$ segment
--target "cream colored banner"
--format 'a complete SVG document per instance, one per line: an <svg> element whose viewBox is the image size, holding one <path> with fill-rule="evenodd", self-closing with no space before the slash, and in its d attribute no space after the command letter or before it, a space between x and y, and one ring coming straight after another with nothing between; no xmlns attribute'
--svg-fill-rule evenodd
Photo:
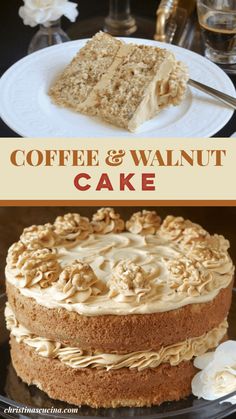
<svg viewBox="0 0 236 419"><path fill-rule="evenodd" d="M174 200L236 200L235 176L236 172L236 142L232 139L143 139L110 138L98 139L94 138L74 139L11 139L0 139L0 200L99 200L123 201L130 200L155 200L159 201Z"/></svg>

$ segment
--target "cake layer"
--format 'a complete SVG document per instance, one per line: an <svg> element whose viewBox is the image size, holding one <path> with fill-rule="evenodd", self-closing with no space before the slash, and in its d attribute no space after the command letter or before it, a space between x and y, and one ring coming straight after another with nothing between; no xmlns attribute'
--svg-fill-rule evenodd
<svg viewBox="0 0 236 419"><path fill-rule="evenodd" d="M181 103L185 94L188 78L186 69L182 63L177 63L173 54L166 50L153 47L143 46L134 46L130 45L130 50L129 54L123 62L107 81L101 85L99 83L94 89L94 99L91 107L86 109L88 114L94 113L93 108L98 116L114 125L118 125L131 131L134 131L146 121L156 116L161 109L172 105Z"/></svg>
<svg viewBox="0 0 236 419"><path fill-rule="evenodd" d="M64 71L58 77L50 89L49 94L54 102L58 105L68 107L77 110L78 106L88 98L93 88L99 81L104 73L109 69L112 64L116 54L123 43L109 35L99 32L80 50L76 56Z"/></svg>
<svg viewBox="0 0 236 419"><path fill-rule="evenodd" d="M150 350L159 350L163 347L184 341L193 337L198 337L218 326L227 317L231 303L233 282L225 289L221 290L215 299L206 303L188 305L176 310L165 312L142 315L117 316L113 315L87 317L64 309L49 309L40 305L36 301L21 294L19 290L7 282L8 299L18 321L35 335L44 337L51 340L65 343L69 346L78 347L83 350L91 351L98 350L102 352L108 352L125 353Z"/></svg>
<svg viewBox="0 0 236 419"><path fill-rule="evenodd" d="M163 347L157 352L148 349L145 351L133 352L125 354L109 353L104 353L97 351L92 352L84 351L79 348L71 347L56 341L49 340L42 337L36 336L18 322L9 304L7 304L5 313L7 328L18 343L23 343L35 349L38 354L43 357L57 359L64 364L76 369L91 368L114 370L124 368L143 370L149 368L155 368L163 363L167 363L173 366L177 365L183 361L187 361L197 356L205 354L208 350L213 349L220 343L227 333L228 325L227 320L225 320L215 328L199 337L193 337L182 342L178 342L169 346Z"/></svg>
<svg viewBox="0 0 236 419"><path fill-rule="evenodd" d="M68 367L56 359L44 358L38 355L36 351L23 343L18 343L12 336L11 341L11 352L12 362L18 376L29 385L34 384L53 398L77 405L88 405L96 408L101 407L138 406L136 407L158 405L165 401L178 400L187 396L191 393L191 382L196 370L191 361L183 362L176 366L171 366L168 364L162 364L157 368L140 371L133 369L124 368L110 371L87 368L79 370Z"/></svg>

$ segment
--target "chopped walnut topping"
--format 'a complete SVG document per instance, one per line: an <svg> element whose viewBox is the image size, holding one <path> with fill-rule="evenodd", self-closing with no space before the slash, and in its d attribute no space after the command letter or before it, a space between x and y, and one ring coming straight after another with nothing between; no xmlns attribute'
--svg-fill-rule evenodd
<svg viewBox="0 0 236 419"><path fill-rule="evenodd" d="M12 269L16 268L16 265L20 256L25 252L26 248L26 246L20 241L18 241L11 246L8 251L7 262L8 267Z"/></svg>
<svg viewBox="0 0 236 419"><path fill-rule="evenodd" d="M55 245L56 239L56 237L51 224L47 224L43 225L34 225L23 230L23 234L21 235L20 239L28 249L51 248Z"/></svg>
<svg viewBox="0 0 236 419"><path fill-rule="evenodd" d="M182 257L167 261L167 265L170 275L168 282L171 289L178 293L185 293L190 296L196 296L204 294L209 291L210 283L214 281L212 281L212 275L198 262L191 259L187 257Z"/></svg>
<svg viewBox="0 0 236 419"><path fill-rule="evenodd" d="M151 287L148 279L148 275L141 266L137 265L130 261L122 261L117 264L114 270L112 279L108 283L110 290L109 296L113 298L117 296L134 297L140 300L142 296L150 291Z"/></svg>
<svg viewBox="0 0 236 419"><path fill-rule="evenodd" d="M16 271L18 274L17 276L23 287L30 287L36 284L39 284L41 288L46 288L58 279L59 275L61 271L61 267L58 261L56 252L46 248L42 249L32 250L27 250L21 254L16 265Z"/></svg>
<svg viewBox="0 0 236 419"><path fill-rule="evenodd" d="M83 240L87 238L92 231L92 229L88 218L83 217L76 213L70 213L63 216L57 217L54 223L55 232L59 237L59 243L73 242L77 240Z"/></svg>
<svg viewBox="0 0 236 419"><path fill-rule="evenodd" d="M169 88L170 96L172 97L173 105L177 105L181 103L186 92L187 86L187 82L189 78L188 71L187 67L181 62L177 62L175 68L170 75L169 82Z"/></svg>
<svg viewBox="0 0 236 419"><path fill-rule="evenodd" d="M95 296L101 293L105 285L98 279L90 265L77 260L72 263L72 265L66 266L60 275L59 280L55 286L56 290L64 294L57 299L64 300L67 302L71 302L73 296L73 302L82 302L87 301L90 296Z"/></svg>
<svg viewBox="0 0 236 419"><path fill-rule="evenodd" d="M184 245L190 245L198 241L204 240L208 237L210 237L209 233L205 230L199 225L192 222L181 217L167 216L163 222L158 233L162 237L168 240L175 241Z"/></svg>
<svg viewBox="0 0 236 419"><path fill-rule="evenodd" d="M61 272L60 276L59 281L65 283L63 284L68 284L69 281L71 281L72 285L76 286L79 289L83 290L97 282L97 278L93 270L89 264L80 262L81 261L76 260L72 265L68 266Z"/></svg>
<svg viewBox="0 0 236 419"><path fill-rule="evenodd" d="M160 227L161 222L161 218L159 217L155 211L150 211L144 210L133 214L130 219L126 223L126 229L132 233L135 234L147 235L150 234L155 234Z"/></svg>
<svg viewBox="0 0 236 419"><path fill-rule="evenodd" d="M119 214L115 212L116 211L112 208L100 208L93 216L92 223L93 229L95 233L103 234L114 233L119 233L123 231L125 226L125 222L121 219Z"/></svg>
<svg viewBox="0 0 236 419"><path fill-rule="evenodd" d="M230 244L228 240L223 237L225 236L214 234L208 238L206 243L210 248L215 250L227 252L230 247Z"/></svg>
<svg viewBox="0 0 236 419"><path fill-rule="evenodd" d="M225 253L223 252L219 252L218 250L211 248L204 244L202 244L200 243L192 248L190 254L191 252L192 257L202 262L207 261L216 261L214 262L221 260L224 255L225 257Z"/></svg>
<svg viewBox="0 0 236 419"><path fill-rule="evenodd" d="M197 243L189 249L189 255L194 259L202 263L203 266L208 269L220 273L226 273L232 270L232 262L227 251L224 247L222 248L215 238L212 241L210 236L209 240Z"/></svg>
<svg viewBox="0 0 236 419"><path fill-rule="evenodd" d="M181 62L176 62L174 67L172 71L166 79L157 81L157 90L159 98L159 105L161 109L169 105L176 105L180 104L184 97L187 89L187 82L189 78L188 70L186 66Z"/></svg>

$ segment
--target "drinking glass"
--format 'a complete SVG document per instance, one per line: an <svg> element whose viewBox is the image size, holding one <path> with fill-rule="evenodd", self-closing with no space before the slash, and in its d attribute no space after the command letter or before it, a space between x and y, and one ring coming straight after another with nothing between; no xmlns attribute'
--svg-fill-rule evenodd
<svg viewBox="0 0 236 419"><path fill-rule="evenodd" d="M109 13L105 20L104 30L109 33L116 36L125 36L130 35L136 31L137 27L135 19L132 17L130 7L130 0L110 0L109 5Z"/></svg>
<svg viewBox="0 0 236 419"><path fill-rule="evenodd" d="M236 63L236 0L197 0L198 19L202 30L205 44L205 56L214 62L221 64L232 64Z"/></svg>

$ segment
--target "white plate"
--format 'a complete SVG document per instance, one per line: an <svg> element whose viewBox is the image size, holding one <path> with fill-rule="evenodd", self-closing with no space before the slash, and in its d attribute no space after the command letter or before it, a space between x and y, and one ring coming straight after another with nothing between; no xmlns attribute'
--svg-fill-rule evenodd
<svg viewBox="0 0 236 419"><path fill-rule="evenodd" d="M15 132L24 137L93 137L116 136L139 137L207 137L211 136L221 129L228 121L234 113L231 109L212 98L192 88L188 88L186 97L181 105L164 110L154 119L146 123L134 134L105 123L98 119L84 116L66 109L60 108L52 104L47 92L52 82L71 60L80 48L85 44L86 40L79 40L47 48L26 57L15 64L3 75L0 81L0 114L2 118ZM235 89L230 79L220 68L200 55L173 45L168 45L149 40L125 38L125 42L165 47L174 52L177 58L184 61L189 67L191 77L226 93L235 95Z"/></svg>

